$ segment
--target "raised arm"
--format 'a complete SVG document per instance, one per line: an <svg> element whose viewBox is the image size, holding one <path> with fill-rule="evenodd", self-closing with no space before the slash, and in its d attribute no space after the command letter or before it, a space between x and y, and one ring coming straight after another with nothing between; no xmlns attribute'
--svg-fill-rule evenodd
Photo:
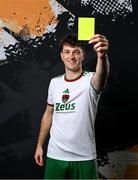
<svg viewBox="0 0 138 180"><path fill-rule="evenodd" d="M105 87L107 79L109 72L109 66L110 68L107 54L109 44L108 41L105 36L98 34L95 35L95 36L90 39L89 44L93 44L94 50L95 50L97 54L97 58L96 71L94 75L91 80L91 83L94 88L99 92L100 91Z"/></svg>
<svg viewBox="0 0 138 180"><path fill-rule="evenodd" d="M39 131L38 141L35 153L35 159L36 163L40 166L43 166L44 162L43 164L43 145L48 134L52 123L53 107L54 106L47 105L46 111L45 112L42 118L41 122L40 133Z"/></svg>

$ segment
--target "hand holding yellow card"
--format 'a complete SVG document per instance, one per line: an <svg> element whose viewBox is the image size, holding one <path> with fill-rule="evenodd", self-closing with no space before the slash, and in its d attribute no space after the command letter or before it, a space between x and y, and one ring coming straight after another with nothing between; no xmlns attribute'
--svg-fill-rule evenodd
<svg viewBox="0 0 138 180"><path fill-rule="evenodd" d="M79 17L78 20L78 40L89 40L93 35L94 37L95 31L95 18L87 17Z"/></svg>

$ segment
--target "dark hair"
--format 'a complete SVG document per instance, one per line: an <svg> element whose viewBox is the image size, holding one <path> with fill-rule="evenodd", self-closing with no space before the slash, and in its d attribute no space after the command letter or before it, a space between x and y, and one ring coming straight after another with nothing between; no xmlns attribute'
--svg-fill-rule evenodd
<svg viewBox="0 0 138 180"><path fill-rule="evenodd" d="M78 40L78 38L76 34L68 34L64 36L63 36L60 41L59 43L59 47L60 53L63 49L64 44L65 45L69 45L73 47L77 46L81 48L83 50L84 50L85 53L86 49L86 43L87 42Z"/></svg>

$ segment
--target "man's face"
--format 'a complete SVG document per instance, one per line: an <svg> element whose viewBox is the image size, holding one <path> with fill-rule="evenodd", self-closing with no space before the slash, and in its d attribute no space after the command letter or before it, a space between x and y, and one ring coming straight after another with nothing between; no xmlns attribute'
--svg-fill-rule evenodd
<svg viewBox="0 0 138 180"><path fill-rule="evenodd" d="M84 59L84 52L80 47L76 46L73 47L69 45L65 45L64 44L63 49L61 53L61 58L64 63L66 71L67 70L76 71L80 69L81 67L82 69L82 62Z"/></svg>

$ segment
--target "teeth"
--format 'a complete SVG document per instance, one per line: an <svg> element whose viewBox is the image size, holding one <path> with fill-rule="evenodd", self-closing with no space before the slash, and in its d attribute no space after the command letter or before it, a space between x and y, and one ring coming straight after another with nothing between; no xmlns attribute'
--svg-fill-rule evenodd
<svg viewBox="0 0 138 180"><path fill-rule="evenodd" d="M73 64L77 62L75 61L68 61L68 62Z"/></svg>

